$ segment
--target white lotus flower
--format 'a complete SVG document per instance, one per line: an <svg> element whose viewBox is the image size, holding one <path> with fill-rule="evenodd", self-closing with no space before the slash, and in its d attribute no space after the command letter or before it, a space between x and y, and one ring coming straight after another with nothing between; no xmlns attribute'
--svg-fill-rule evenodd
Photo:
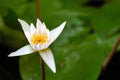
<svg viewBox="0 0 120 80"><path fill-rule="evenodd" d="M58 36L59 36L63 29L66 23L67 22L64 22L59 26L51 31L50 31L47 29L45 24L40 22L40 21L41 20L37 19L36 27L34 27L34 26L31 22L31 25L29 25L24 21L20 19L17 20L19 21L21 25L25 35L30 44L31 45L27 45L8 55L9 57L18 56L29 54L33 53L34 52L38 51L40 55L44 61L53 72L55 73L56 71L55 63L53 55L50 49L48 48L53 41L55 41Z"/></svg>

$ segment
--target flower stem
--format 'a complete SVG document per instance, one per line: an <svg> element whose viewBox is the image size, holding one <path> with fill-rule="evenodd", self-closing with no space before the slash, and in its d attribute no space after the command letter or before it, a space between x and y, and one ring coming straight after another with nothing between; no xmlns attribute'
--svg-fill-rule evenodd
<svg viewBox="0 0 120 80"><path fill-rule="evenodd" d="M40 55L41 68L41 77L42 75L41 80L45 80L45 71L44 62L41 57Z"/></svg>
<svg viewBox="0 0 120 80"><path fill-rule="evenodd" d="M118 47L120 43L120 36L116 41L110 53L104 62L99 76L97 80L101 80L101 76L104 76L105 72L111 61L115 54Z"/></svg>
<svg viewBox="0 0 120 80"><path fill-rule="evenodd" d="M40 18L40 0L36 0L36 12L37 18L41 19Z"/></svg>
<svg viewBox="0 0 120 80"><path fill-rule="evenodd" d="M109 55L105 61L103 65L103 69L105 70L109 64L111 60L115 54L115 52L118 47L120 43L120 36L116 41Z"/></svg>
<svg viewBox="0 0 120 80"><path fill-rule="evenodd" d="M40 57L41 69L41 80L45 80L45 71L44 62L41 57L40 55ZM36 0L36 14L38 19L40 19L40 0Z"/></svg>

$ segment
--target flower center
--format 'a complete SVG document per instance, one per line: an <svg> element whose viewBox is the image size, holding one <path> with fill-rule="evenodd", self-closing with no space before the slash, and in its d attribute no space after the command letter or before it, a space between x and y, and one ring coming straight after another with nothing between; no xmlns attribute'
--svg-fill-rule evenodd
<svg viewBox="0 0 120 80"><path fill-rule="evenodd" d="M48 41L48 36L45 34L37 35L39 34L33 34L32 38L31 39L32 43L36 45L40 43L41 44L43 45L44 44Z"/></svg>

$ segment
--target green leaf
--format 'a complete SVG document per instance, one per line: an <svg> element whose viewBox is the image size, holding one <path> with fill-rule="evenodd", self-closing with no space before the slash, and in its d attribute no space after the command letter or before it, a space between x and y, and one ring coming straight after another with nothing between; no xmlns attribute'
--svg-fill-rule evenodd
<svg viewBox="0 0 120 80"><path fill-rule="evenodd" d="M119 18L120 10L118 9L119 7L117 6L119 6L117 2L116 3L112 2L111 4L107 4L103 6L103 7L98 10L97 10L91 14L91 18L90 16L91 20L92 26L95 30L95 31L103 36L107 36L111 35L111 33L117 32L118 29L120 29L119 24L120 26L120 16Z"/></svg>
<svg viewBox="0 0 120 80"><path fill-rule="evenodd" d="M54 74L47 66L48 65L45 65L46 73L46 79L49 80L54 80L52 79L59 80L78 80L76 79L83 80L95 80L97 79L101 69L103 63L106 57L109 53L111 49L111 46L113 46L113 44L118 36L112 38L108 40L103 40L97 35L93 35L83 38L83 40L86 40L81 42L80 43L79 38L75 39L72 38L72 40L74 40L75 41L71 43L71 40L70 41L68 37L74 37L78 35L71 36L69 35L66 39L66 37L63 33L57 40L51 47L51 49L54 55L56 64L57 71L58 72ZM41 78L40 72L39 55L38 55L34 53L33 54L26 56L28 55L20 57L20 69L22 76L23 80L27 80L32 78L31 77L32 75L33 79L38 80ZM67 29L63 30L65 31L64 33L71 33L67 31ZM72 30L78 32L80 31L77 29ZM64 40L65 38L66 40L66 41ZM111 42L113 43L108 43ZM30 64L29 62L30 60Z"/></svg>
<svg viewBox="0 0 120 80"><path fill-rule="evenodd" d="M18 22L18 17L15 12L8 8L2 7L0 7L0 11L1 13L0 14L3 20L6 25L7 26L14 29L19 30L21 29L20 24Z"/></svg>

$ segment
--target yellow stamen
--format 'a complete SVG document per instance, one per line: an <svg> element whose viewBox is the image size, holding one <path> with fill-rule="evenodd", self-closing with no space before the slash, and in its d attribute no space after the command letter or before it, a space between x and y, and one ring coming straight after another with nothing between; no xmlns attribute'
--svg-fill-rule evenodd
<svg viewBox="0 0 120 80"><path fill-rule="evenodd" d="M36 45L40 43L41 44L43 45L44 44L48 41L48 36L45 34L37 35L39 34L33 34L31 39L32 43Z"/></svg>

